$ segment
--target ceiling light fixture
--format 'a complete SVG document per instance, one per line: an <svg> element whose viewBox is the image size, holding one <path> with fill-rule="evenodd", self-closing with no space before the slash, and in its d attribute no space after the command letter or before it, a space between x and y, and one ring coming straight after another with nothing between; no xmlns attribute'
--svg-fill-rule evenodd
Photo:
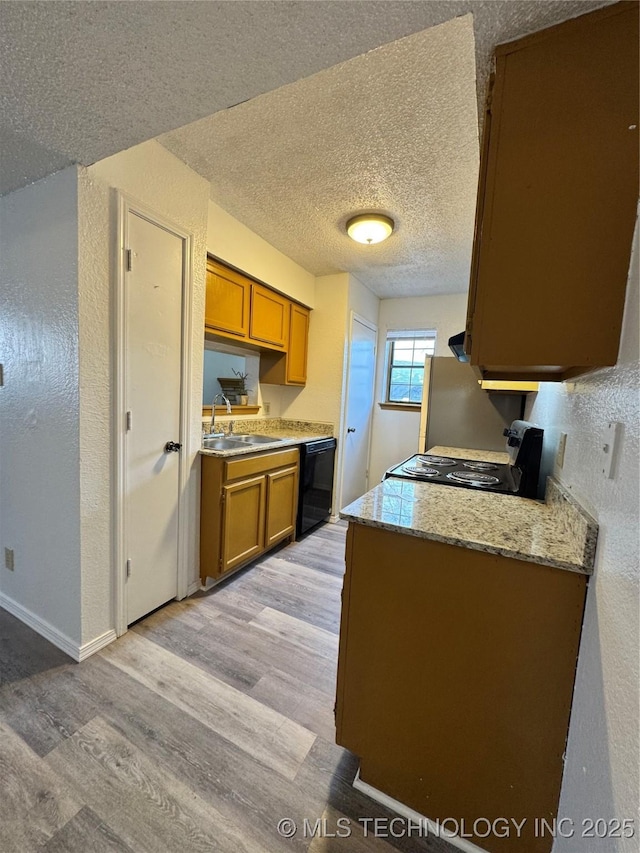
<svg viewBox="0 0 640 853"><path fill-rule="evenodd" d="M393 231L394 227L394 220L385 215L373 213L366 213L357 215L349 219L346 224L346 229L349 237L355 241L363 244L370 245L381 242L389 237Z"/></svg>

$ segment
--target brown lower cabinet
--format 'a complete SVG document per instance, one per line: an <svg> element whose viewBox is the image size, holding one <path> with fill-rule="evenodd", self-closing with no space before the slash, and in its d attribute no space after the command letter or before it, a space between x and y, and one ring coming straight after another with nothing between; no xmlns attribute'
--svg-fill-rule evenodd
<svg viewBox="0 0 640 853"><path fill-rule="evenodd" d="M543 818L551 825L557 812L585 598L587 578L581 574L352 523L348 532L339 655L336 712L337 742L360 757L360 779L433 821L456 820L476 845L492 853L549 853L553 838L541 829ZM511 822L508 837L500 837L503 818L521 823L520 837ZM487 822L495 823L496 831L485 837ZM475 821L481 835L472 835Z"/></svg>
<svg viewBox="0 0 640 853"><path fill-rule="evenodd" d="M259 453L233 458L202 456L200 543L200 571L202 583L209 577L215 579L249 562L284 539L294 534L297 508L299 457L298 447L280 451Z"/></svg>

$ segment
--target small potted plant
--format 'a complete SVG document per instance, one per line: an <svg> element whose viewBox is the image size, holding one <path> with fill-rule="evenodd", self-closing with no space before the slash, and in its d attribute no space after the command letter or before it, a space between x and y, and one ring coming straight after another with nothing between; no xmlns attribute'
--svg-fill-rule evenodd
<svg viewBox="0 0 640 853"><path fill-rule="evenodd" d="M238 380L238 388L237 392L240 401L240 405L248 406L248 391L246 384L248 377L248 373L243 373L232 368L234 374Z"/></svg>

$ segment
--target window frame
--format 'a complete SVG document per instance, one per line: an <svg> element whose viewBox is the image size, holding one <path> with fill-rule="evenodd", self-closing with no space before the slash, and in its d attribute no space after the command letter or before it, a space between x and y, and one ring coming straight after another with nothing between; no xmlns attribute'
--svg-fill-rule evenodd
<svg viewBox="0 0 640 853"><path fill-rule="evenodd" d="M425 349L429 350L429 343L433 351L426 354L432 357L435 355L436 339L436 329L426 329L394 330L388 329L386 338L385 351L384 399L379 403L379 407L400 410L404 409L417 410L421 409L421 402L415 402L391 400L391 384L392 372L394 365L393 361L396 343L400 341L412 341L414 351L416 342L423 340L426 344ZM424 365L412 365L408 369L420 368L424 369ZM413 384L409 382L410 390Z"/></svg>

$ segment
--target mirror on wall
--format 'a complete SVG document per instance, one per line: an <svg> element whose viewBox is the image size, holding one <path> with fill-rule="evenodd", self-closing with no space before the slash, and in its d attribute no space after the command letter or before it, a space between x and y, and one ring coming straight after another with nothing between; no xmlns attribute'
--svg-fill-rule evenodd
<svg viewBox="0 0 640 853"><path fill-rule="evenodd" d="M233 405L247 405L254 406L257 396L259 365L258 355L216 342L205 341L204 358L203 394L202 406L210 411L213 400L218 394L224 393ZM223 405L223 400L219 399L216 405ZM247 377L243 385L241 376ZM242 394L246 391L246 397Z"/></svg>

